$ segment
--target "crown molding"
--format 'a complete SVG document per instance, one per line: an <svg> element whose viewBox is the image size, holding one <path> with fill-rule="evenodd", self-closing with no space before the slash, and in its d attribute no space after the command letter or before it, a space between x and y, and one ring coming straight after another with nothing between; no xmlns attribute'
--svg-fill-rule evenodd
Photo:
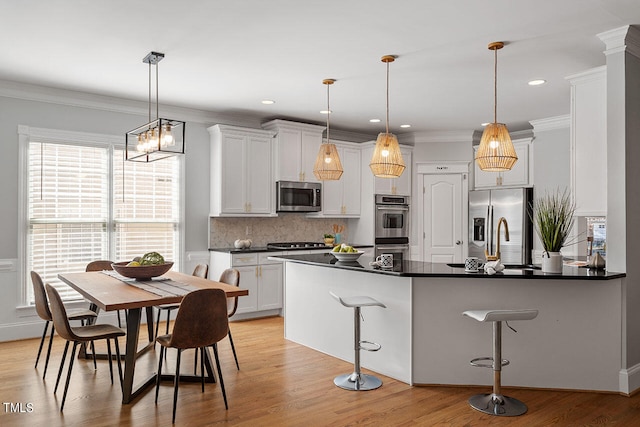
<svg viewBox="0 0 640 427"><path fill-rule="evenodd" d="M607 70L606 65L601 66L586 70L585 71L567 76L564 78L567 80L573 85L582 83L586 83L590 81L594 81L606 79L606 72Z"/></svg>
<svg viewBox="0 0 640 427"><path fill-rule="evenodd" d="M532 120L529 122L533 127L534 132L549 131L553 130L569 128L571 123L570 119L570 115L563 115L544 119Z"/></svg>
<svg viewBox="0 0 640 427"><path fill-rule="evenodd" d="M63 89L27 84L4 80L0 80L0 97L4 97L32 101L69 106L144 116L148 116L148 103L129 99L113 97ZM249 127L260 127L260 118L243 115L237 115L221 114L209 111L166 105L160 105L160 116L171 117L181 120L205 124L209 126L218 123L225 123Z"/></svg>
<svg viewBox="0 0 640 427"><path fill-rule="evenodd" d="M635 26L625 26L597 34L597 36L601 41L605 43L606 49L604 52L606 56L613 54L623 52L627 52L639 58L640 58L640 29Z"/></svg>

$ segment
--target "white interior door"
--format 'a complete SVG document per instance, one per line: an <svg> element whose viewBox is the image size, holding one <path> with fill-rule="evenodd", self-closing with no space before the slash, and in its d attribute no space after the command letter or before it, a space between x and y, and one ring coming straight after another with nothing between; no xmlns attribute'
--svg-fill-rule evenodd
<svg viewBox="0 0 640 427"><path fill-rule="evenodd" d="M462 190L462 174L449 174L437 175L425 174L423 182L424 187L423 210L423 260L427 262L442 263L462 262L463 254L463 229L465 225L463 221Z"/></svg>

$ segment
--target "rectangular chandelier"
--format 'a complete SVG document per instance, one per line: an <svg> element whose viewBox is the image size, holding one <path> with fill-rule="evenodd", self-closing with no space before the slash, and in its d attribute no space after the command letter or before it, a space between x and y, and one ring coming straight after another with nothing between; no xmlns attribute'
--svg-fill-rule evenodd
<svg viewBox="0 0 640 427"><path fill-rule="evenodd" d="M125 150L125 160L141 162L150 162L160 160L172 156L185 153L185 122L177 120L159 117L158 63L164 58L165 54L152 51L143 58L143 62L149 65L149 122L126 133ZM152 66L155 66L155 120L152 120Z"/></svg>
<svg viewBox="0 0 640 427"><path fill-rule="evenodd" d="M185 153L185 122L172 119L159 118L126 133L125 159L130 161L149 162L160 160L172 156Z"/></svg>

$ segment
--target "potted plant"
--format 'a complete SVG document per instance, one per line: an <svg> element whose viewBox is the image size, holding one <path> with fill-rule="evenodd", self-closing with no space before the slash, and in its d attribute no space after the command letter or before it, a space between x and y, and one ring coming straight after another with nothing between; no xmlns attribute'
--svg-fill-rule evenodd
<svg viewBox="0 0 640 427"><path fill-rule="evenodd" d="M567 245L567 240L571 232L574 222L575 206L575 202L571 199L570 192L565 189L562 193L558 190L551 194L547 193L543 196L535 200L533 207L533 219L537 234L540 239L544 249L542 260L542 271L549 273L562 273L562 266L563 268L561 249Z"/></svg>
<svg viewBox="0 0 640 427"><path fill-rule="evenodd" d="M324 243L329 246L330 246L334 244L335 239L334 235L330 234L324 234Z"/></svg>

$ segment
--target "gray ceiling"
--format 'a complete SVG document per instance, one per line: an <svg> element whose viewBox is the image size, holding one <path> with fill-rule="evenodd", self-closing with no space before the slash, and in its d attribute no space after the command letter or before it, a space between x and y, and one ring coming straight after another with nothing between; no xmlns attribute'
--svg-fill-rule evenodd
<svg viewBox="0 0 640 427"><path fill-rule="evenodd" d="M505 41L506 47L498 52L498 121L507 123L512 131L528 127L528 121L569 114L570 87L565 77L605 64L604 45L596 34L640 22L640 0L407 0L403 1L375 0L182 0L106 0L89 2L81 0L2 0L0 19L0 79L144 101L148 94L148 69L141 59L151 50L166 53L159 67L161 104L193 108L221 114L245 114L262 119L287 118L322 124L327 118L318 112L326 108L325 78L338 79L331 89L331 124L337 128L375 134L384 130L386 67L379 59L387 53L399 56L390 66L390 125L393 133L481 129L480 123L493 119L493 53L486 48L490 41ZM547 79L546 85L531 87L526 82L535 78ZM261 105L263 98L277 101L273 106ZM411 124L411 129L400 129L400 124ZM378 124L369 123L372 118L382 119Z"/></svg>

